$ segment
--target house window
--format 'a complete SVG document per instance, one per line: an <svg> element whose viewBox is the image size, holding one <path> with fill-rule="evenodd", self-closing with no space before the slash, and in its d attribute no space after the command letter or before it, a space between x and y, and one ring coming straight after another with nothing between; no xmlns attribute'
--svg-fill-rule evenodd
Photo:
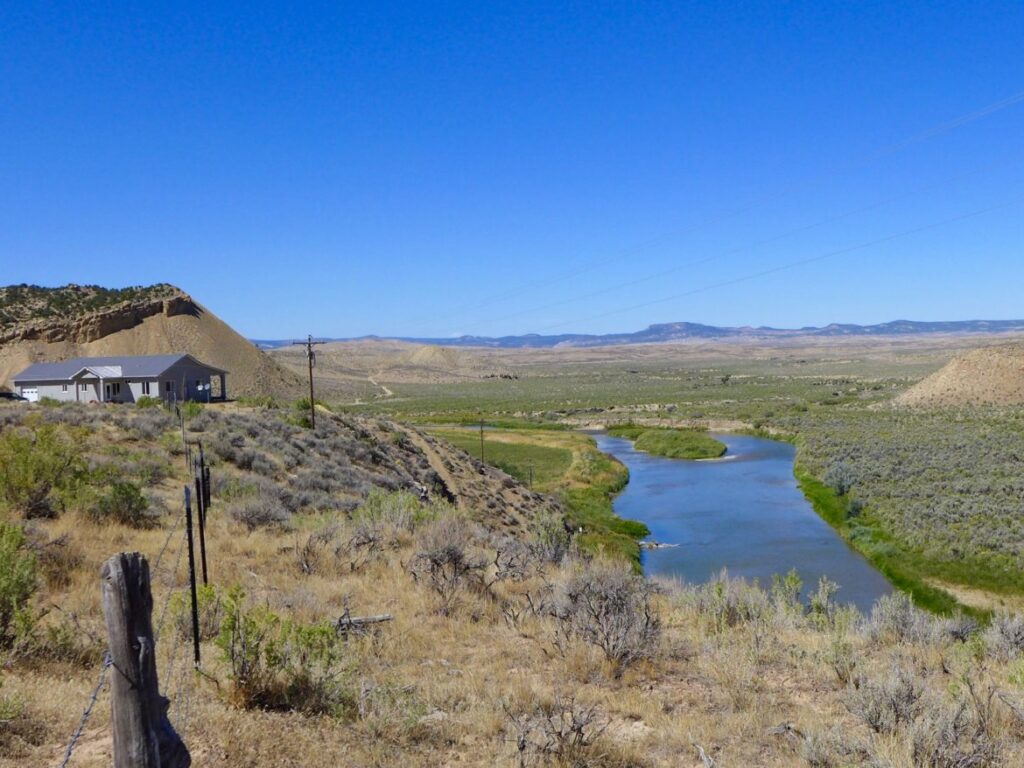
<svg viewBox="0 0 1024 768"><path fill-rule="evenodd" d="M174 393L175 389L175 381L165 381L165 391L168 393Z"/></svg>
<svg viewBox="0 0 1024 768"><path fill-rule="evenodd" d="M62 392L67 392L68 390L68 385L66 384L62 384Z"/></svg>
<svg viewBox="0 0 1024 768"><path fill-rule="evenodd" d="M86 383L80 383L79 386L80 391L85 392L88 390L88 384Z"/></svg>
<svg viewBox="0 0 1024 768"><path fill-rule="evenodd" d="M142 393L148 396L150 393L150 382L146 381L142 383Z"/></svg>
<svg viewBox="0 0 1024 768"><path fill-rule="evenodd" d="M120 383L113 383L112 386L112 391L114 395L119 395L121 390L121 386Z"/></svg>

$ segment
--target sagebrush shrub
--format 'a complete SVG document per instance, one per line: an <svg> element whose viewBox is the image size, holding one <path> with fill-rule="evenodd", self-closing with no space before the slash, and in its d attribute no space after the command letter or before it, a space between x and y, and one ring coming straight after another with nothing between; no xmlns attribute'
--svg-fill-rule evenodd
<svg viewBox="0 0 1024 768"><path fill-rule="evenodd" d="M863 679L847 691L845 703L850 712L859 718L876 733L892 734L902 725L907 725L915 721L923 708L924 685L914 672L898 665L889 676L881 680Z"/></svg>
<svg viewBox="0 0 1024 768"><path fill-rule="evenodd" d="M27 518L55 517L85 481L86 469L81 447L82 435L64 427L35 420L22 428L5 429L0 436L0 498L6 507L22 514Z"/></svg>
<svg viewBox="0 0 1024 768"><path fill-rule="evenodd" d="M90 517L97 522L116 522L133 527L140 528L151 527L157 523L157 518L149 513L149 501L138 486L131 482L114 481L105 493L98 498L90 512Z"/></svg>
<svg viewBox="0 0 1024 768"><path fill-rule="evenodd" d="M1024 653L1024 616L999 611L992 619L991 623L984 633L983 638L987 651L993 656L1004 661L1012 660Z"/></svg>
<svg viewBox="0 0 1024 768"><path fill-rule="evenodd" d="M229 516L243 524L251 531L261 528L289 528L291 521L291 514L277 498L262 495L244 498L231 504L228 509Z"/></svg>
<svg viewBox="0 0 1024 768"><path fill-rule="evenodd" d="M224 613L217 642L230 668L234 695L238 704L244 707L283 710L296 710L308 714L327 714L339 717L351 715L356 708L352 682L352 671L344 639L333 624L326 622L304 625L278 616L265 607L246 607L244 592L235 587L224 600Z"/></svg>
<svg viewBox="0 0 1024 768"><path fill-rule="evenodd" d="M904 593L897 591L878 599L872 609L872 613L866 623L866 632L874 642L888 641L898 643L912 642L919 643L929 642L935 635L936 626L932 618L914 606L912 599Z"/></svg>
<svg viewBox="0 0 1024 768"><path fill-rule="evenodd" d="M36 588L36 559L33 553L29 550L24 532L19 526L7 523L0 523L0 647L5 648L9 647L15 638L19 624L24 624L28 618L29 602Z"/></svg>

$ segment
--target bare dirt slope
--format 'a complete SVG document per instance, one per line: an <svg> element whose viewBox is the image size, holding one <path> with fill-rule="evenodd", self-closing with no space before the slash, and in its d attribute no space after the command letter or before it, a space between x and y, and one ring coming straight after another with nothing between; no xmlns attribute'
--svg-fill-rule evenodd
<svg viewBox="0 0 1024 768"><path fill-rule="evenodd" d="M34 318L7 325L0 330L0 387L11 387L13 376L33 362L61 360L81 356L188 353L202 361L229 371L228 390L231 396L266 394L295 398L302 390L302 380L297 374L282 367L203 306L179 289L168 286L160 295L121 303L95 311Z"/></svg>
<svg viewBox="0 0 1024 768"><path fill-rule="evenodd" d="M1008 405L1024 403L1024 343L1015 343L978 349L958 356L942 368L899 396L897 402L901 405L924 407L952 407L972 405Z"/></svg>

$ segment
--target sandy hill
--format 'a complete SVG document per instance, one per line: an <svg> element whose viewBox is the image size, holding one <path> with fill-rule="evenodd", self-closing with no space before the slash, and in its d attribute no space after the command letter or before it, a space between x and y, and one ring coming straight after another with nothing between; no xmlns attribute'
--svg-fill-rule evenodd
<svg viewBox="0 0 1024 768"><path fill-rule="evenodd" d="M0 289L0 387L11 387L13 376L33 362L61 360L73 357L184 352L229 371L228 390L231 396L262 394L292 396L301 391L301 378L285 369L180 289L163 284L155 286L114 291L88 286L68 286L50 289L19 285Z"/></svg>
<svg viewBox="0 0 1024 768"><path fill-rule="evenodd" d="M514 375L516 368L500 358L501 350L457 349L435 345L424 345L398 341L367 339L365 340L326 343L316 349L318 391L328 398L337 397L371 399L391 397L393 393L388 385L408 383L453 383ZM283 366L304 376L307 365L304 348L296 345L285 345L268 350L268 354Z"/></svg>
<svg viewBox="0 0 1024 768"><path fill-rule="evenodd" d="M1024 404L1024 343L1016 343L978 349L956 357L943 368L920 382L899 397L896 401L902 405L923 407L936 406L998 405Z"/></svg>

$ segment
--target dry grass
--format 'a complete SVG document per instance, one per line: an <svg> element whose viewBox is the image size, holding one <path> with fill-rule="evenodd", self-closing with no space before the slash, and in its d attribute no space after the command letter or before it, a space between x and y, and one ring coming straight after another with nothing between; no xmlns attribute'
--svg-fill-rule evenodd
<svg viewBox="0 0 1024 768"><path fill-rule="evenodd" d="M168 628L157 645L161 687L172 698L171 719L181 730L198 766L617 766L701 766L700 749L720 766L869 765L904 767L947 764L919 758L948 709L963 701L972 723L983 718L986 736L1001 747L998 760L964 765L1021 765L1024 758L1020 659L989 653L981 633L954 641L938 622L889 608L870 621L841 612L812 616L780 596L727 580L701 588L665 582L651 598L661 626L656 649L621 668L578 633L565 635L543 603L589 567L575 558L558 565L531 559L525 571L497 581L494 564L462 588L447 613L429 584L411 578L409 568L431 523L379 520L379 544L369 557L353 543L365 524L341 511L296 514L292 530L250 529L227 514L225 501L215 498L207 533L211 581L222 594L235 584L245 590L247 602L301 623L389 612L395 619L346 642L343 680L352 696L352 709L338 717L243 709L233 704L230 670L214 640L204 641L202 675L190 671L187 642ZM21 714L0 726L0 766L52 766L58 762L98 673L97 657L59 658L38 651L7 659L0 695L20 702ZM63 537L74 553L62 578L42 581L36 603L45 625L71 622L83 636L102 633L97 572L103 560L118 550L141 550L154 566L174 522L169 515L155 530L96 524L71 514L35 524L36 534L50 541ZM851 685L866 689L890 678L897 667L923 690L922 715L891 733L876 733L849 707ZM104 693L72 764L85 767L110 764L109 699ZM154 569L155 624L168 595L183 585L185 558L178 560L178 532ZM316 568L303 568L296 552L314 530L327 531ZM491 558L498 540L491 530L472 528L471 545ZM838 651L856 660L849 684L840 679L831 660ZM170 496L182 481L177 468L156 490ZM474 516L440 509L438 515Z"/></svg>

